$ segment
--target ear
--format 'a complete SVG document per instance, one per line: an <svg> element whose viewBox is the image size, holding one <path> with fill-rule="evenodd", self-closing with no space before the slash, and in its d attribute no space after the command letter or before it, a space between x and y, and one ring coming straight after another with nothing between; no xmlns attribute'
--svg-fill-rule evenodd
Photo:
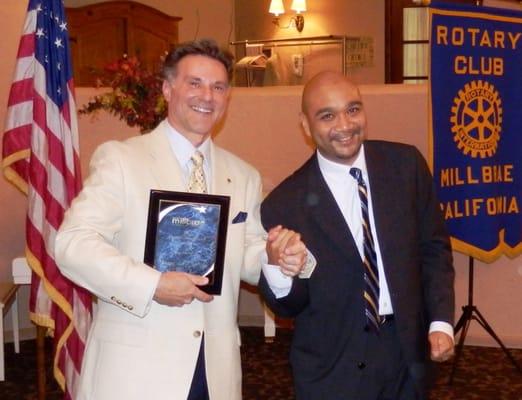
<svg viewBox="0 0 522 400"><path fill-rule="evenodd" d="M162 92L165 99L168 102L170 99L172 89L171 85L167 80L163 80L162 87Z"/></svg>
<svg viewBox="0 0 522 400"><path fill-rule="evenodd" d="M300 122L306 135L311 138L313 138L312 137L309 124L306 115L302 112L299 113Z"/></svg>

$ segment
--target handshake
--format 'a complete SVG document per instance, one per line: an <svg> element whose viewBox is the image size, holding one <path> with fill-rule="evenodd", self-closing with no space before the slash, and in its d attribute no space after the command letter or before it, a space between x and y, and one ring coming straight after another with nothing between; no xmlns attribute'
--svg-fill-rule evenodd
<svg viewBox="0 0 522 400"><path fill-rule="evenodd" d="M309 263L307 263L308 253L306 246L301 239L301 235L294 231L279 225L269 230L267 237L266 250L268 257L268 263L274 265L278 265L284 275L291 277L301 274Z"/></svg>

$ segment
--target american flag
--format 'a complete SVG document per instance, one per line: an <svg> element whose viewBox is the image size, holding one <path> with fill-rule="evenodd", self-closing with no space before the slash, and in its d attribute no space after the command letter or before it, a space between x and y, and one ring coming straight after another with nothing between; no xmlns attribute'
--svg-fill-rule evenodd
<svg viewBox="0 0 522 400"><path fill-rule="evenodd" d="M63 219L64 212L81 188L78 133L66 17L62 0L30 0L22 36L20 41L14 78L9 97L5 131L3 138L3 166L5 177L28 196L28 207L26 225L26 258L32 270L30 306L31 319L38 325L54 330L55 351L54 356L54 376L65 392L64 399L74 399L87 335L92 315L91 296L61 275L54 260L54 241L56 233Z"/></svg>

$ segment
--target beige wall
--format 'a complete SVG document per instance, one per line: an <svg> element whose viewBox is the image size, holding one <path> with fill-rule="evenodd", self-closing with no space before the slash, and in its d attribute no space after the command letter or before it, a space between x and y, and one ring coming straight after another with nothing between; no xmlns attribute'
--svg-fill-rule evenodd
<svg viewBox="0 0 522 400"><path fill-rule="evenodd" d="M342 0L337 1L313 0L307 0L307 10L304 14L305 21L304 30L300 34L295 28L281 29L272 23L273 17L268 11L271 0L259 0L253 1L235 0L236 10L236 40L287 38L332 35L361 36L373 38L374 52L374 61L372 66L353 68L348 69L347 74L358 83L384 83L384 0ZM290 55L294 53L300 53L304 55L305 64L303 78L289 77L291 84L297 84L304 81L317 70L324 69L340 69L340 56L339 47L333 46L300 46L296 47L276 49L283 55L285 64L290 63ZM286 14L280 17L280 25L287 26L294 12L290 10L291 0L283 0Z"/></svg>
<svg viewBox="0 0 522 400"><path fill-rule="evenodd" d="M24 197L2 178L0 182L0 203L2 207L0 213L0 279L5 280L10 276L10 260L23 252L23 244L20 240L24 234L24 220L25 210L23 206L25 202ZM12 38L12 40L0 40L0 54L2 54L2 61L0 65L0 128L3 132L9 89L12 81L14 65L20 36L25 16L26 2L17 0L5 0L0 9L0 20L3 21L0 27L0 36L4 38ZM8 212L4 211L7 207Z"/></svg>
<svg viewBox="0 0 522 400"><path fill-rule="evenodd" d="M306 144L297 122L301 86L270 88L235 88L226 120L222 130L216 137L217 142L254 164L262 173L266 190L269 190L301 164L311 154L312 148ZM362 90L367 106L370 124L370 137L401 141L415 144L425 155L427 150L427 90L425 86L384 85L363 85ZM522 320L520 316L520 305L522 301L522 257L512 260L504 258L488 265L476 261L475 292L475 304L507 346L522 347ZM10 276L10 263L13 258L23 253L24 239L25 198L3 179L0 180L0 279L7 280ZM0 126L4 125L7 96L12 77L15 56L26 6L23 0L2 0L0 18L3 22L0 31L1 37L13 39L0 41L0 51L4 60L0 65ZM80 117L82 164L84 168L94 147L101 142L113 138L124 138L137 132L104 113L97 119L93 120L89 117ZM457 317L461 315L460 307L467 302L467 257L455 253L457 306ZM244 320L262 321L261 309L255 295L243 291L239 317ZM474 322L468 335L469 343L484 344L493 344L489 336ZM82 88L77 91L77 104L84 104L92 94L92 89ZM22 291L23 327L30 327L25 310L27 302L27 288Z"/></svg>

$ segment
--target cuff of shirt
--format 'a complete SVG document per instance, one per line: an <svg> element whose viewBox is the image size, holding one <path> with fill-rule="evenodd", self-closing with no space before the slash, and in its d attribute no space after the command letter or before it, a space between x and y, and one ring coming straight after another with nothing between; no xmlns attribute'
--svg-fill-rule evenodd
<svg viewBox="0 0 522 400"><path fill-rule="evenodd" d="M283 274L280 269L280 267L276 265L272 265L265 262L261 264L262 266L263 273L267 281L270 288L274 294L277 299L286 296L290 292L292 284L292 278Z"/></svg>
<svg viewBox="0 0 522 400"><path fill-rule="evenodd" d="M432 321L429 328L429 333L436 332L434 331L439 331L445 333L452 338L452 339L454 343L454 330L452 325L446 322L442 321Z"/></svg>

